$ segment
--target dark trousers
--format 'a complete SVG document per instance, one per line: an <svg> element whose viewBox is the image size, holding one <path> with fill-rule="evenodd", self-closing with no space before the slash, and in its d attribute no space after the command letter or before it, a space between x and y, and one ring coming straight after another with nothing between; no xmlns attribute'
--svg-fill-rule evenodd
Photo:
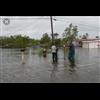
<svg viewBox="0 0 100 100"><path fill-rule="evenodd" d="M54 61L58 62L58 53L56 51L56 60Z"/></svg>
<svg viewBox="0 0 100 100"><path fill-rule="evenodd" d="M74 56L69 56L68 58L71 65L74 66L75 64L75 60Z"/></svg>
<svg viewBox="0 0 100 100"><path fill-rule="evenodd" d="M53 62L57 62L58 59L57 54L58 53L52 53L52 56Z"/></svg>

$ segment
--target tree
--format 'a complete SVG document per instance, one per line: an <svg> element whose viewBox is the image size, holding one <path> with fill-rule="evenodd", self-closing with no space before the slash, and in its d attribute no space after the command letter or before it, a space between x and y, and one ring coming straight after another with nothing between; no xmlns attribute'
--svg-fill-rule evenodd
<svg viewBox="0 0 100 100"><path fill-rule="evenodd" d="M88 38L89 34L87 32L85 35L88 40Z"/></svg>
<svg viewBox="0 0 100 100"><path fill-rule="evenodd" d="M60 47L61 45L61 38L55 40L55 45Z"/></svg>
<svg viewBox="0 0 100 100"><path fill-rule="evenodd" d="M82 38L83 39L88 39L89 35L88 33L87 33L83 35Z"/></svg>
<svg viewBox="0 0 100 100"><path fill-rule="evenodd" d="M43 34L43 35L40 41L40 43L41 45L47 48L50 46L51 42L51 40L48 34L47 33Z"/></svg>
<svg viewBox="0 0 100 100"><path fill-rule="evenodd" d="M36 45L40 45L40 40L32 39L30 39L30 46Z"/></svg>
<svg viewBox="0 0 100 100"><path fill-rule="evenodd" d="M44 33L41 39L40 43L44 44L50 41L50 38L46 32L45 35Z"/></svg>
<svg viewBox="0 0 100 100"><path fill-rule="evenodd" d="M12 48L23 48L27 47L30 41L29 37L25 36L18 35L14 35L14 36L7 37L3 37L1 41L1 45L2 47L6 47L9 48L7 47Z"/></svg>
<svg viewBox="0 0 100 100"><path fill-rule="evenodd" d="M63 34L63 35L65 42L69 43L71 41L75 39L78 33L78 29L76 25L75 27L72 23L69 25L70 26L66 28Z"/></svg>
<svg viewBox="0 0 100 100"><path fill-rule="evenodd" d="M18 35L13 37L15 38L15 42L14 44L16 48L17 47L24 48L28 46L30 40L28 36L24 36Z"/></svg>
<svg viewBox="0 0 100 100"><path fill-rule="evenodd" d="M86 35L84 35L83 34L82 39L87 39Z"/></svg>
<svg viewBox="0 0 100 100"><path fill-rule="evenodd" d="M99 39L99 36L96 36L97 39Z"/></svg>
<svg viewBox="0 0 100 100"><path fill-rule="evenodd" d="M61 46L61 39L57 37L60 35L58 33L54 33L54 38L55 38L54 42L56 46Z"/></svg>

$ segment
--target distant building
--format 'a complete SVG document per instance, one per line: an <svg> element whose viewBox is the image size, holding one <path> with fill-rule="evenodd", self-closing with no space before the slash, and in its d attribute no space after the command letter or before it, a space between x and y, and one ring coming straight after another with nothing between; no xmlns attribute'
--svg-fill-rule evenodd
<svg viewBox="0 0 100 100"><path fill-rule="evenodd" d="M100 48L100 39L84 39L80 40L82 41L82 47L85 48Z"/></svg>
<svg viewBox="0 0 100 100"><path fill-rule="evenodd" d="M36 49L40 48L40 45L33 45L32 48L35 49Z"/></svg>

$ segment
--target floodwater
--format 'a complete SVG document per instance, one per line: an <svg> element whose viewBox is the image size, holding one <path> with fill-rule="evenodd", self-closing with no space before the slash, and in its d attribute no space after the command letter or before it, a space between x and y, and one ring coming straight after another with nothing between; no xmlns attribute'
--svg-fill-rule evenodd
<svg viewBox="0 0 100 100"><path fill-rule="evenodd" d="M21 53L19 49L0 49L0 83L99 83L100 81L100 49L89 49L77 48L76 51L75 61L76 65L75 70L70 70L71 68L67 59L67 54L66 56L66 60L64 60L64 56L62 51L60 50L59 49L58 56L59 59L57 64L52 64L52 55L50 54L47 55L47 58L43 58L43 57L36 54L33 54L34 50L32 49L27 50L24 55Z"/></svg>

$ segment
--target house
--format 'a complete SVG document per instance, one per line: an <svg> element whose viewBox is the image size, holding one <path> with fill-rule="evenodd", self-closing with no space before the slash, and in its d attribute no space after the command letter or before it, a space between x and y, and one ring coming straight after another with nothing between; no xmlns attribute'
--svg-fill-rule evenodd
<svg viewBox="0 0 100 100"><path fill-rule="evenodd" d="M82 47L85 48L100 48L100 39L81 39L82 43Z"/></svg>

